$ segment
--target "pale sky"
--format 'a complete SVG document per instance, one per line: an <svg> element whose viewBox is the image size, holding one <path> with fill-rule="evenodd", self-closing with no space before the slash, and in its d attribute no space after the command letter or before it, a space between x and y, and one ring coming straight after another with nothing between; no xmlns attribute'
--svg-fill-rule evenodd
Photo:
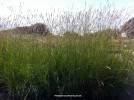
<svg viewBox="0 0 134 100"><path fill-rule="evenodd" d="M129 11L130 10L132 10L130 13L132 15L129 17L133 17L134 15L133 11L132 9L134 9L134 0L0 0L0 18L6 18L13 22L10 22L14 24L16 23L24 23L23 25L30 25L32 23L28 24L28 22L29 21L24 20L16 19L16 22L13 21L15 15L21 15L21 16L25 15L32 16L33 14L37 15L41 14L41 13L45 15L47 13L53 14L51 12L55 10L56 13L60 13L60 14L64 11L69 11L76 12L83 11L84 9L88 10L91 6L94 9L100 9L102 6L102 8L106 5L111 5L111 9L115 9L119 10L123 8L124 8ZM38 16L37 19L31 19L33 23L34 23L38 22L38 18L39 20ZM4 21L5 25L7 25ZM0 24L2 24L1 21ZM10 24L11 23L7 24L10 25ZM20 25L22 25L23 24L19 24ZM15 26L18 26L18 24L17 25ZM123 12L125 12L124 10Z"/></svg>
<svg viewBox="0 0 134 100"><path fill-rule="evenodd" d="M107 1L108 1L112 6L114 2L114 4L116 9L127 8L127 9L134 8L134 0L0 0L0 12L3 12L1 13L0 14L0 16L7 16L12 12L9 9L10 5L11 6L13 7L13 11L14 13L18 13L19 12L18 8L19 10L20 3L22 3L22 11L24 14L27 10L31 9L32 10L38 10L38 12L42 13L46 13L50 12L54 9L58 11L61 11L71 9L73 5L73 11L78 11L83 10L85 6L85 1L86 3L86 7L90 6L90 5L94 7L95 8L100 8L100 4L101 6L106 5Z"/></svg>

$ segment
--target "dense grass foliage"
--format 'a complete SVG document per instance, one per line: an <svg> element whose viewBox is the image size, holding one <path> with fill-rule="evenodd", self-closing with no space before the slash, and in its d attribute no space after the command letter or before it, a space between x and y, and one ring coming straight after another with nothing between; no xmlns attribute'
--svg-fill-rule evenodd
<svg viewBox="0 0 134 100"><path fill-rule="evenodd" d="M117 35L119 35L120 27L125 21L131 17L133 13L127 9L116 10L114 4L108 4L104 7L100 5L100 8L96 9L95 7L90 5L86 7L86 1L85 3L85 8L81 11L73 11L73 5L72 7L72 11L68 10L63 12L54 10L50 13L40 13L36 10L28 9L27 14L23 12L23 3L21 3L19 8L17 9L11 6L9 8L9 12L13 13L6 18L0 17L1 20L0 25L0 30L5 29L18 27L27 26L29 26L38 22L42 22L46 24L50 30L51 34L49 33L46 37L42 37L28 31L23 30L17 31L16 29L12 29L0 31L0 99L6 100L47 100L60 99L53 95L81 95L80 100L117 100L123 90L129 85L133 84L134 80L133 75L133 65L134 59L132 55L133 49L133 39L131 40L117 39ZM65 97L64 99L69 99Z"/></svg>
<svg viewBox="0 0 134 100"><path fill-rule="evenodd" d="M4 37L2 36L0 40L0 91L5 91L9 97L15 100L38 100L54 98L54 95L82 95L82 98L86 98L94 100L101 100L113 98L118 96L119 94L124 88L129 81L128 79L132 64L128 61L131 60L131 55L127 54L121 50L119 53L115 51L119 45L115 45L115 43L111 41L108 34L94 34L89 35L79 36L75 35L57 36L38 37L40 36L34 37L19 36L15 37L9 36Z"/></svg>

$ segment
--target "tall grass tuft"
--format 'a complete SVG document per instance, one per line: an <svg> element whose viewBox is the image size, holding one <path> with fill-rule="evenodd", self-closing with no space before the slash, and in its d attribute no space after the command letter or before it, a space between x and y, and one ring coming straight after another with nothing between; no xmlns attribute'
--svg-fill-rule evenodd
<svg viewBox="0 0 134 100"><path fill-rule="evenodd" d="M120 10L112 9L110 5L105 6L99 9L93 9L93 7L88 7L90 8L79 12L65 11L58 14L54 11L50 14L38 14L29 10L27 11L28 15L23 16L20 5L19 13L16 15L11 15L11 19L3 19L1 24L2 29L7 28L12 28L17 26L30 25L36 22L42 22L47 24L51 31L55 36L51 34L45 37L36 36L31 34L14 34L13 30L1 31L0 34L0 100L3 93L12 100L48 100L56 98L54 95L83 95L80 99L97 100L117 100L120 93L129 83L133 83L132 78L133 68L133 56L126 52L125 53L122 43L121 45L114 42L111 37L117 33L109 29L115 29L123 23L124 19L128 17L125 13L127 13L124 9ZM2 99L6 99L3 96Z"/></svg>
<svg viewBox="0 0 134 100"><path fill-rule="evenodd" d="M115 53L110 53L113 48L111 45L112 41L108 38L108 34L103 35L97 34L99 35L93 34L92 35L76 36L71 37L69 36L65 36L57 37L59 36L45 38L39 37L35 37L25 38L21 36L16 38L9 36L4 38L0 40L0 78L2 85L3 90L7 91L9 97L13 98L15 100L17 99L20 100L34 99L39 100L43 98L48 99L52 98L56 95L82 95L82 97L90 98L96 100L100 100L112 97L117 97L125 85L126 80L129 72L128 70L131 70L131 63L128 62L129 56L122 52L122 57L120 58L115 55Z"/></svg>

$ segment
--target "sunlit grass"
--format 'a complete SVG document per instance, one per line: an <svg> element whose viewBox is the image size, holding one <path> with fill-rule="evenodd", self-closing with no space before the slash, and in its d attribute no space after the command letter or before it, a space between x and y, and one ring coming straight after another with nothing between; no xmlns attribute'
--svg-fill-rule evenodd
<svg viewBox="0 0 134 100"><path fill-rule="evenodd" d="M36 22L42 22L47 24L53 34L47 34L46 38L34 34L22 34L25 32L16 33L15 30L0 31L0 100L3 93L8 97L14 100L53 100L55 95L82 95L82 98L86 98L90 100L109 100L113 98L118 98L121 91L125 89L129 84L133 84L134 80L132 77L133 75L133 65L134 59L132 53L134 49L133 46L134 39L120 39L120 38L112 39L112 35L115 38L115 36L119 30L115 30L125 21L125 19L130 17L125 9L117 10L110 8L115 5L109 5L97 9L91 6L84 10L76 12L72 11L64 11L64 13L60 12L56 14L55 10L51 13L45 15L34 12L32 13L28 9L28 15L23 16L22 7L17 9L20 13L15 15L14 11L7 19L3 19L1 23L1 28L5 29L6 28L33 24ZM10 17L14 19L10 22ZM80 37L78 34L84 35ZM56 33L56 36L52 35Z"/></svg>
<svg viewBox="0 0 134 100"><path fill-rule="evenodd" d="M98 98L103 99L107 96L117 96L126 84L127 76L131 69L131 63L129 62L130 56L125 53L121 51L120 54L122 55L120 59L116 53L111 52L115 48L110 44L113 44L106 34L102 35L98 34L98 35L73 36L69 35L70 36L51 36L43 38L43 37L32 37L25 38L22 36L15 38L10 36L0 39L0 73L1 77L0 78L2 86L8 93L10 97L14 98L25 99L31 99L35 98L39 99L44 98L49 99L57 94L73 94L71 95L78 94L92 98Z"/></svg>

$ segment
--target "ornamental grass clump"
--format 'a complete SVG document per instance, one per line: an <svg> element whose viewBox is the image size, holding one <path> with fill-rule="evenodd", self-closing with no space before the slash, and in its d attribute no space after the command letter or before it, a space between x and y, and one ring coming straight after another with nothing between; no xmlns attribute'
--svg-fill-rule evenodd
<svg viewBox="0 0 134 100"><path fill-rule="evenodd" d="M116 57L114 53L109 53L112 49L111 44L111 40L106 37L98 35L84 35L86 36L69 37L65 36L59 37L52 37L51 40L46 38L46 42L37 42L39 41L36 37L32 37L27 39L22 39L22 37L14 39L12 36L7 38L1 39L0 44L0 73L1 87L7 94L11 98L20 100L21 99L35 99L35 98L39 100L43 98L46 99L54 98L54 95L82 95L82 98L90 98L95 100L99 98L99 100L118 96L121 91L126 84L125 83L130 69L131 71L131 63L128 62L129 56L122 52L122 58Z"/></svg>

